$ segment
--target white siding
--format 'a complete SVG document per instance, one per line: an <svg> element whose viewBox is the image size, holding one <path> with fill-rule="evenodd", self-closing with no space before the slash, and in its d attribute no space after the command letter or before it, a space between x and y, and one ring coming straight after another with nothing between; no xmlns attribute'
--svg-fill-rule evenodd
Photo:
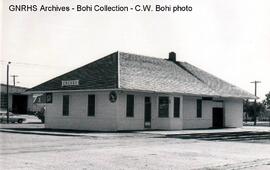
<svg viewBox="0 0 270 170"><path fill-rule="evenodd" d="M183 119L182 112L182 102L180 102L180 118L174 118L173 115L173 97L175 96L164 95L160 95L161 96L167 96L170 98L169 109L169 117L167 118L159 118L158 115L158 99L159 95L153 93L149 94L145 93L123 92L119 95L119 103L117 111L118 130L143 130L144 128L144 98L148 96L149 97L151 97L151 129L182 129L182 117ZM127 94L131 94L134 95L134 117L126 117L126 98ZM180 97L181 99L181 96L177 96Z"/></svg>
<svg viewBox="0 0 270 170"><path fill-rule="evenodd" d="M111 131L122 130L144 130L144 99L146 96L151 97L151 129L178 130L183 129L212 128L212 113L213 107L224 107L225 114L224 117L224 125L227 127L238 127L242 126L242 120L243 106L242 100L232 100L227 99L223 102L215 102L207 100L202 100L202 117L197 119L197 105L196 100L201 98L199 97L181 96L164 94L150 93L129 92L117 91L117 100L114 104L109 101L109 92L81 92L59 93L53 93L53 104L46 104L45 126L46 128L67 129ZM158 102L159 96L169 96L169 117L165 118L160 118L158 115ZM134 95L134 117L126 117L126 100L127 94ZM90 94L95 94L95 116L88 116L87 113L88 95ZM69 116L62 116L62 105L63 95L70 95L69 101L70 107L69 112ZM173 111L174 97L180 97L180 118L174 118Z"/></svg>
<svg viewBox="0 0 270 170"><path fill-rule="evenodd" d="M109 100L109 92L101 92L89 93L86 92L82 93L53 93L53 104L46 104L46 108L45 125L46 128L71 129L94 130L116 130L116 110L117 102L112 104ZM95 116L87 116L87 112L88 94L95 94ZM69 95L69 116L62 116L62 105L63 95Z"/></svg>
<svg viewBox="0 0 270 170"><path fill-rule="evenodd" d="M204 128L208 128L212 127L212 109L213 103L212 101L204 100L202 102L202 116L201 118L197 118L197 99L202 99L200 98L194 97L190 97L184 96L183 103L183 110L184 116L183 114L184 120L183 119L184 124L183 129L193 129Z"/></svg>
<svg viewBox="0 0 270 170"><path fill-rule="evenodd" d="M179 130L183 129L183 121L182 107L183 109L182 101L182 97L180 96L162 95L158 95L156 96L155 105L155 110L153 120L153 128L151 129L162 129L175 130ZM158 104L159 96L168 96L169 98L169 117L167 118L160 118L158 114ZM180 97L181 100L180 105L180 117L174 118L173 112L174 106L174 97Z"/></svg>
<svg viewBox="0 0 270 170"><path fill-rule="evenodd" d="M243 100L241 99L232 99L230 100L226 100L224 101L225 117L225 127L242 127L243 123Z"/></svg>
<svg viewBox="0 0 270 170"><path fill-rule="evenodd" d="M118 95L118 99L117 116L117 129L120 130L140 130L144 129L144 96L140 95L139 95L136 93L126 93L122 92ZM134 95L134 117L127 117L126 114L126 106L127 94Z"/></svg>

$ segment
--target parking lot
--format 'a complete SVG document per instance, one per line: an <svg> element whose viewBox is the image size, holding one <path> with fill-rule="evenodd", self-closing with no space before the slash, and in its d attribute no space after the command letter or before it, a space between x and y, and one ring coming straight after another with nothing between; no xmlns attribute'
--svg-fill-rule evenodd
<svg viewBox="0 0 270 170"><path fill-rule="evenodd" d="M44 129L43 124L31 122L21 124L2 124L0 130L1 139L0 158L0 164L3 169L106 169L206 169L270 169L270 127L247 127L235 129L192 130L176 131L144 131L109 133L78 131L59 131Z"/></svg>

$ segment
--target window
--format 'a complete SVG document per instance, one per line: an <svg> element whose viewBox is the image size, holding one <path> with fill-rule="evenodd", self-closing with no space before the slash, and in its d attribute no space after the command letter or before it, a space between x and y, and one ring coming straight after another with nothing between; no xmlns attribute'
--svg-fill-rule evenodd
<svg viewBox="0 0 270 170"><path fill-rule="evenodd" d="M7 94L3 93L1 93L1 108L7 108Z"/></svg>
<svg viewBox="0 0 270 170"><path fill-rule="evenodd" d="M202 101L203 100L199 99L197 101L197 118L201 118L202 116Z"/></svg>
<svg viewBox="0 0 270 170"><path fill-rule="evenodd" d="M64 95L63 98L63 116L68 116L69 114L69 95Z"/></svg>
<svg viewBox="0 0 270 170"><path fill-rule="evenodd" d="M180 117L180 98L178 97L174 97L174 117Z"/></svg>
<svg viewBox="0 0 270 170"><path fill-rule="evenodd" d="M159 117L169 117L169 97L159 97Z"/></svg>
<svg viewBox="0 0 270 170"><path fill-rule="evenodd" d="M129 117L134 117L134 95L127 95L126 111L126 116Z"/></svg>
<svg viewBox="0 0 270 170"><path fill-rule="evenodd" d="M95 95L88 95L88 116L95 116Z"/></svg>

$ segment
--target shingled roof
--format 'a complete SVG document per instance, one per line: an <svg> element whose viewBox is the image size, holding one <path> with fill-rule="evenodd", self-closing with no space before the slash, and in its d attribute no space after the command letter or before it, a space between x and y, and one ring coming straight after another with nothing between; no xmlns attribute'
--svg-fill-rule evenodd
<svg viewBox="0 0 270 170"><path fill-rule="evenodd" d="M200 69L188 63L168 60L121 52L117 52L72 71L48 81L30 89L31 92L54 91L82 90L117 89L152 92L173 93L202 96L228 97L241 98L255 98L255 96ZM62 86L61 82L64 80L79 80L79 85L75 86Z"/></svg>
<svg viewBox="0 0 270 170"><path fill-rule="evenodd" d="M41 84L30 89L28 91L48 91L69 90L80 90L97 89L95 90L102 89L113 89L118 88L118 57L117 53L113 53L113 54L107 56L74 70ZM67 81L70 80L79 80L79 85L75 86L62 86L62 81Z"/></svg>

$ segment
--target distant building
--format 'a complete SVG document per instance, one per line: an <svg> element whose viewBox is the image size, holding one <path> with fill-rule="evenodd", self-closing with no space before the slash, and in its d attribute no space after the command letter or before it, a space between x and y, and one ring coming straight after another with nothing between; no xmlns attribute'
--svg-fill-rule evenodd
<svg viewBox="0 0 270 170"><path fill-rule="evenodd" d="M120 52L116 52L112 54L55 78L30 89L28 93L36 93L43 94L43 100L46 106L45 123L45 128L70 129L97 130L107 130L111 131L126 130L163 129L167 130L176 129L184 129L232 127L242 127L243 99L250 99L255 98L255 96L208 73L186 62L180 62L176 60L176 54L171 52L168 59L162 59Z"/></svg>
<svg viewBox="0 0 270 170"><path fill-rule="evenodd" d="M33 107L32 103L33 100L32 95L26 94L23 93L29 88L10 85L9 86L9 110L17 114L26 114L30 109L31 111ZM1 95L1 109L6 109L7 107L7 97L6 88L7 88L6 84L1 84L1 89L0 87Z"/></svg>

